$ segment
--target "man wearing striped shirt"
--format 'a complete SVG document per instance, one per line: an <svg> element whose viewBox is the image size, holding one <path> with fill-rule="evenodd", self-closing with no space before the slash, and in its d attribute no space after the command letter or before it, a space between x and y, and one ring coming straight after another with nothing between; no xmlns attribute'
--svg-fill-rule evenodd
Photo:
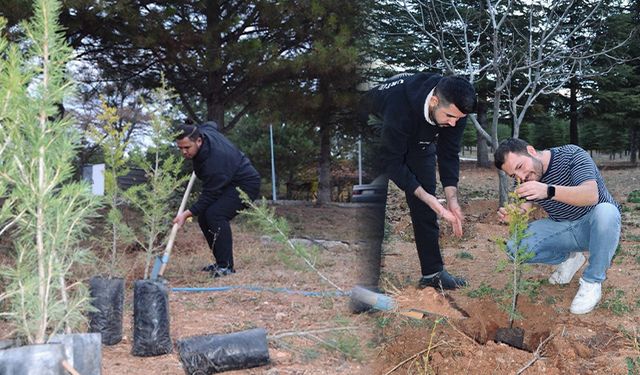
<svg viewBox="0 0 640 375"><path fill-rule="evenodd" d="M609 192L597 167L586 151L575 145L567 145L538 151L523 140L510 138L500 144L494 155L495 165L520 183L516 190L518 196L527 200L521 208L525 210L532 207L533 203L540 205L549 217L531 222L527 230L528 236L522 242L535 256L527 262L559 265L549 279L550 284L568 284L586 261L585 250L589 255L589 261L579 281L579 289L571 304L570 311L575 314L584 314L593 310L601 298L601 284L605 279L620 237L621 219L619 206ZM509 218L504 208L500 208L498 214L501 221L508 222ZM509 251L514 252L512 241L507 244Z"/></svg>

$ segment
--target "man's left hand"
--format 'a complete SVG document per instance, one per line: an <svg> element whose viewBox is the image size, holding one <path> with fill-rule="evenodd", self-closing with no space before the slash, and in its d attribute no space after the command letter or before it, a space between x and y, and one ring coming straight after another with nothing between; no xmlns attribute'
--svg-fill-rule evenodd
<svg viewBox="0 0 640 375"><path fill-rule="evenodd" d="M527 182L521 183L515 191L518 196L527 200L542 199L547 199L547 184L542 183L537 181L529 181Z"/></svg>

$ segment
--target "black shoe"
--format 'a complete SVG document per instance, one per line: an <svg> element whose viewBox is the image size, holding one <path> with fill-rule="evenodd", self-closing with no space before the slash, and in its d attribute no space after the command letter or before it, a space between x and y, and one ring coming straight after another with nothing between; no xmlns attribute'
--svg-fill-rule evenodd
<svg viewBox="0 0 640 375"><path fill-rule="evenodd" d="M212 272L216 270L217 268L217 264L211 264L202 268L201 271L206 272Z"/></svg>
<svg viewBox="0 0 640 375"><path fill-rule="evenodd" d="M435 275L431 277L427 277L423 276L419 282L419 288L422 289L428 287L432 287L438 289L444 289L451 290L466 286L467 286L467 282L462 278L456 277L449 274L446 270L442 270Z"/></svg>
<svg viewBox="0 0 640 375"><path fill-rule="evenodd" d="M211 271L210 274L212 277L217 278L229 275L235 273L235 271L233 268L221 267L216 265L216 266L215 270Z"/></svg>

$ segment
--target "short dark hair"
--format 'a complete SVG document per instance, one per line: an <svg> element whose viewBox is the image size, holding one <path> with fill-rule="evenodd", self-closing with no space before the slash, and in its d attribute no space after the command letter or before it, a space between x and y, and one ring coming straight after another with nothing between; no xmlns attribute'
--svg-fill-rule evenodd
<svg viewBox="0 0 640 375"><path fill-rule="evenodd" d="M200 132L197 125L189 124L179 124L175 130L176 135L175 140L177 141L187 137L192 141L196 141L197 139L201 137Z"/></svg>
<svg viewBox="0 0 640 375"><path fill-rule="evenodd" d="M494 163L497 168L501 170L505 160L506 154L510 153L514 153L524 155L528 155L527 147L530 145L526 141L516 138L509 138L502 141L499 145L494 154Z"/></svg>
<svg viewBox="0 0 640 375"><path fill-rule="evenodd" d="M434 93L440 100L444 101L444 105L453 104L463 113L466 114L472 113L476 111L477 101L475 90L474 88L468 80L459 76L448 76L442 78L436 85Z"/></svg>

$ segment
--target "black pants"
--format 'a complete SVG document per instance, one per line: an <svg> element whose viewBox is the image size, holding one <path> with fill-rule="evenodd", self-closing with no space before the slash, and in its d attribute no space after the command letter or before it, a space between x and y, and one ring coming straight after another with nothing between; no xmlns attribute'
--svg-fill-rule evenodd
<svg viewBox="0 0 640 375"><path fill-rule="evenodd" d="M210 248L211 248L217 265L223 267L234 268L233 255L233 242L230 221L245 207L240 198L235 186L228 186L222 192L218 199L207 208L204 213L198 217L198 222ZM256 182L247 184L241 188L252 200L258 198L260 182L258 179Z"/></svg>
<svg viewBox="0 0 640 375"><path fill-rule="evenodd" d="M422 275L429 275L443 270L444 265L439 246L439 228L436 213L425 203L420 200L411 192L406 192L406 198L410 211L413 226L416 245L421 268ZM435 171L436 165L435 145L433 143L428 146L422 147L414 154L407 158L407 162L411 170L413 171L422 187L431 195L435 195L436 183L436 175Z"/></svg>

